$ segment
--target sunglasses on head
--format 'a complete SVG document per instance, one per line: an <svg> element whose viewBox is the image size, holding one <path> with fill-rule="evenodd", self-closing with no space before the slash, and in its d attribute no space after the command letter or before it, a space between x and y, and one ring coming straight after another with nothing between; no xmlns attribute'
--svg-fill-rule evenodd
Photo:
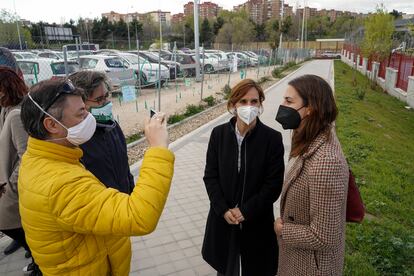
<svg viewBox="0 0 414 276"><path fill-rule="evenodd" d="M62 94L66 94L68 95L73 94L76 89L72 82L68 79L66 79L61 89L59 89L53 99L47 104L42 108L46 111L57 101L57 100Z"/></svg>

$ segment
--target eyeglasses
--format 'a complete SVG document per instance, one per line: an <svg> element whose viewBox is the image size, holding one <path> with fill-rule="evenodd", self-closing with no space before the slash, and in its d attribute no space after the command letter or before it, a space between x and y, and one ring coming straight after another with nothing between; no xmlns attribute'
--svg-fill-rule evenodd
<svg viewBox="0 0 414 276"><path fill-rule="evenodd" d="M86 99L86 101L88 101L98 103L102 103L106 101L110 96L111 95L110 92L106 92L103 96L98 97L94 99Z"/></svg>
<svg viewBox="0 0 414 276"><path fill-rule="evenodd" d="M74 92L76 89L72 82L68 79L69 80L66 80L62 87L62 89L58 90L56 94L52 100L47 104L42 108L46 111L53 105L62 94L68 94L66 95L74 94Z"/></svg>

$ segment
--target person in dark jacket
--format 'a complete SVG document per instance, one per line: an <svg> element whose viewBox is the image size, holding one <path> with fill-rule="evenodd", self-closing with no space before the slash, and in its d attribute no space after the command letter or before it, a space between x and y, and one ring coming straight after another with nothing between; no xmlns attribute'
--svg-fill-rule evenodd
<svg viewBox="0 0 414 276"><path fill-rule="evenodd" d="M218 275L235 276L242 274L244 276L273 276L277 274L278 249L276 236L273 230L274 217L273 204L278 198L282 188L284 172L284 151L281 134L262 123L258 118L262 110L262 103L265 98L263 91L253 80L245 79L233 88L228 103L228 111L235 115L230 121L213 129L208 146L204 179L206 188L210 201L210 210L208 215L202 251L203 259L217 271Z"/></svg>
<svg viewBox="0 0 414 276"><path fill-rule="evenodd" d="M110 96L110 88L109 83L104 73L93 71L79 71L68 77L75 86L83 89L84 95L85 107L95 118L97 122L96 130L92 138L87 143L80 145L83 152L82 162L88 170L92 172L98 179L108 187L114 188L124 193L130 194L134 187L134 180L129 168L127 150L125 137L118 123L113 119L112 110L112 103L109 98Z"/></svg>

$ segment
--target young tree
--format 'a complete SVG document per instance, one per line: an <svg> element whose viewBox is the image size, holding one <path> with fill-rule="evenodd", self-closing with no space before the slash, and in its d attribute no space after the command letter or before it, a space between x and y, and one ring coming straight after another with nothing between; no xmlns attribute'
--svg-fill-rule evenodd
<svg viewBox="0 0 414 276"><path fill-rule="evenodd" d="M206 17L201 24L200 38L200 42L205 44L206 45L210 45L213 41L213 37L214 35L212 30L210 26L210 23Z"/></svg>
<svg viewBox="0 0 414 276"><path fill-rule="evenodd" d="M230 23L225 23L220 29L216 38L216 42L231 45L233 41L233 35L234 29L232 24Z"/></svg>
<svg viewBox="0 0 414 276"><path fill-rule="evenodd" d="M270 42L270 46L273 50L277 48L279 44L280 34L279 21L276 19L271 19L266 22L266 26L265 29Z"/></svg>
<svg viewBox="0 0 414 276"><path fill-rule="evenodd" d="M394 21L393 16L387 13L383 5L377 7L376 13L370 15L365 21L364 25L365 29L364 36L362 44L362 51L365 56L370 57L375 56L381 61L387 58L391 52L392 44L392 36L395 30Z"/></svg>
<svg viewBox="0 0 414 276"><path fill-rule="evenodd" d="M20 47L19 38L17 30L17 26L16 21L19 20L17 16L5 10L0 10L0 45L4 45L4 46L17 49ZM27 47L32 47L33 43L32 36L30 30L24 27L19 24L20 37L22 42L22 47L26 48Z"/></svg>
<svg viewBox="0 0 414 276"><path fill-rule="evenodd" d="M223 18L219 16L218 16L216 21L215 21L213 25L213 29L214 35L218 36L219 31L222 27L224 24L225 23Z"/></svg>

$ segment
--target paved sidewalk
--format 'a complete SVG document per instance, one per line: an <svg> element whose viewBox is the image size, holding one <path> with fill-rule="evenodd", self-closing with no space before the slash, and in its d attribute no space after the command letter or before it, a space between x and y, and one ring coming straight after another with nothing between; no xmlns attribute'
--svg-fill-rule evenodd
<svg viewBox="0 0 414 276"><path fill-rule="evenodd" d="M229 120L230 116L225 114L174 142L170 147L176 155L175 172L170 194L164 211L156 230L150 235L131 238L133 252L130 275L144 276L171 275L216 275L215 271L201 259L201 249L206 219L209 207L209 202L202 179L204 170L207 145L212 128ZM271 87L266 92L266 99L264 103L264 112L261 116L262 122L282 132L286 152L285 161L290 148L290 132L282 130L280 125L274 119L279 105L289 80L302 74L317 74L333 83L332 60L316 60L308 63L292 74ZM21 248L17 253L5 257L2 252L9 242L9 238L1 238L0 243L0 275L22 275L21 268L28 263L24 256L24 252ZM132 170L135 176L138 174L139 163L132 166ZM275 205L275 214L279 214L279 206L278 201Z"/></svg>

